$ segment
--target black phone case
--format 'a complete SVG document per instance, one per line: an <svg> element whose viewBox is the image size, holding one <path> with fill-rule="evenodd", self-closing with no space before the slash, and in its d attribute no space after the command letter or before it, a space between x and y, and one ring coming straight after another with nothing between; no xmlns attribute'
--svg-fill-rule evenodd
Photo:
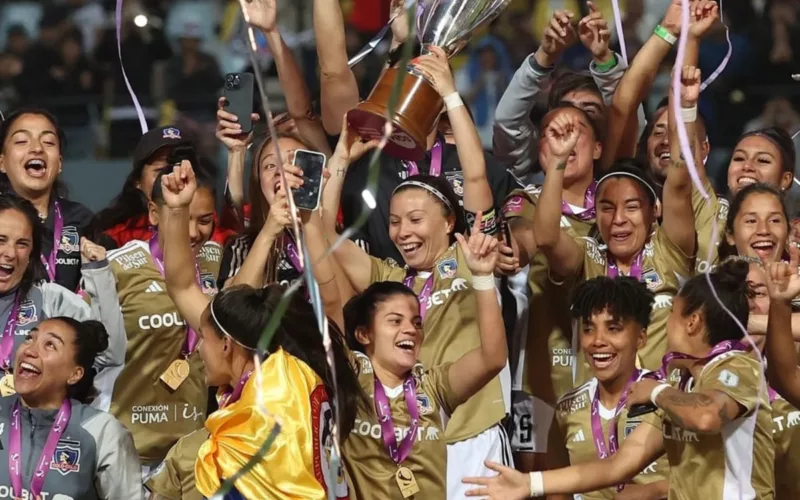
<svg viewBox="0 0 800 500"><path fill-rule="evenodd" d="M239 125L241 125L243 133L248 133L252 131L253 126L251 115L253 113L254 97L254 75L250 73L232 73L226 75L224 84L223 95L226 101L224 106L225 110L237 116Z"/></svg>
<svg viewBox="0 0 800 500"><path fill-rule="evenodd" d="M318 171L311 173L306 165L302 161L298 161L297 155L302 153L297 151L293 160L297 166L304 170L304 177L303 175L304 184L298 189L293 191L293 195L296 206L301 209L308 210L316 210L319 199L323 174L325 166L324 161Z"/></svg>
<svg viewBox="0 0 800 500"><path fill-rule="evenodd" d="M657 407L651 404L639 404L635 405L632 405L628 411L627 418L632 418L640 416L651 413L657 410Z"/></svg>

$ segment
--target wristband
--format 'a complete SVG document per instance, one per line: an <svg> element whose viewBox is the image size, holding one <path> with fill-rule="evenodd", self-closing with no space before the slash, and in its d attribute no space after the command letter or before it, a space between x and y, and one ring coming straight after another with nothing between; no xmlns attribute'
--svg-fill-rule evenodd
<svg viewBox="0 0 800 500"><path fill-rule="evenodd" d="M617 60L616 55L612 52L612 58L608 61L604 63L599 63L595 62L595 70L600 73L606 73L617 65Z"/></svg>
<svg viewBox="0 0 800 500"><path fill-rule="evenodd" d="M682 119L684 123L691 123L696 121L698 112L697 106L696 105L690 108L681 108L681 113Z"/></svg>
<svg viewBox="0 0 800 500"><path fill-rule="evenodd" d="M488 275L472 275L472 286L475 291L480 291L495 290L495 281L493 273Z"/></svg>
<svg viewBox="0 0 800 500"><path fill-rule="evenodd" d="M674 35L665 28L659 24L655 27L654 34L665 41L671 45L674 45L677 39Z"/></svg>
<svg viewBox="0 0 800 500"><path fill-rule="evenodd" d="M658 407L658 404L656 402L657 396L663 391L671 387L669 384L663 383L654 388L651 393L650 398L651 402L654 406Z"/></svg>
<svg viewBox="0 0 800 500"><path fill-rule="evenodd" d="M465 105L464 104L458 92L455 92L443 98L447 111L460 107Z"/></svg>
<svg viewBox="0 0 800 500"><path fill-rule="evenodd" d="M530 497L540 497L544 496L543 473L541 472L529 472L530 480Z"/></svg>

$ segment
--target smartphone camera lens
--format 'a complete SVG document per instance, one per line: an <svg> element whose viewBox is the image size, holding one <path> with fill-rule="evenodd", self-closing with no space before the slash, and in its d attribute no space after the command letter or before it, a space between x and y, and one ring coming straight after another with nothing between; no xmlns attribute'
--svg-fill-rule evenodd
<svg viewBox="0 0 800 500"><path fill-rule="evenodd" d="M226 80L229 82L233 82L234 80L234 75L230 74L228 74Z"/></svg>

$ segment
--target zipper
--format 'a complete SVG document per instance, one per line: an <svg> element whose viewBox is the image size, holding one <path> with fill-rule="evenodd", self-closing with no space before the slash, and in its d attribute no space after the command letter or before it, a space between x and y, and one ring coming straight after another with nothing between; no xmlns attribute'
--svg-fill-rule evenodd
<svg viewBox="0 0 800 500"><path fill-rule="evenodd" d="M30 477L32 480L34 472L33 468L38 457L35 456L37 450L35 436L36 427L33 418L33 413L29 410L27 410L30 429L30 436L28 446L29 453L25 465L23 477L23 489L27 489L30 487L24 484L25 478Z"/></svg>

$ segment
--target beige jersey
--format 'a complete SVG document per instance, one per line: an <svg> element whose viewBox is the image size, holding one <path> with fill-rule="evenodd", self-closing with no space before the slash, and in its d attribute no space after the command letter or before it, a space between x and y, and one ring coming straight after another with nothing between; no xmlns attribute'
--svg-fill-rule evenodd
<svg viewBox="0 0 800 500"><path fill-rule="evenodd" d="M552 405L557 401L558 397L574 387L573 378L572 327L569 312L569 299L571 288L568 284L556 285L548 277L549 266L543 252L538 252L531 261L528 282L530 290L530 302L527 338L521 343L524 347L524 356L516 370L521 370L522 390ZM505 217L510 220L520 217L532 223L541 190L540 186L514 191L506 198L503 209ZM594 220L584 221L575 217L561 216L561 227L578 237L588 236L594 225ZM546 379L552 383L543 383ZM548 314L541 313L548 310Z"/></svg>
<svg viewBox="0 0 800 500"><path fill-rule="evenodd" d="M561 397L556 405L555 424L550 427L551 437L548 441L549 453L555 456L562 456L565 450L570 465L589 462L598 458L591 422L592 402L598 389L598 380L594 377L586 383ZM604 433L603 438L608 444L609 426L616 420L620 447L629 434L644 420L640 418L628 418L626 408L622 409L619 414L615 415L616 408L604 408L601 403L598 407ZM631 482L635 484L646 484L667 479L669 475L669 468L666 458L662 456L643 470ZM585 500L613 500L617 494L616 486L579 495Z"/></svg>
<svg viewBox="0 0 800 500"><path fill-rule="evenodd" d="M169 450L165 459L147 480L145 484L150 491L167 500L203 500L203 495L195 488L195 465L200 447L209 438L209 433L205 428L201 428L182 438Z"/></svg>
<svg viewBox="0 0 800 500"><path fill-rule="evenodd" d="M173 361L180 358L186 337L186 325L166 291L166 284L150 253L148 242L133 240L121 248L110 253L109 258L117 284L117 292L127 335L127 347L125 363L114 384L110 410L132 433L140 459L144 462L161 461L178 439L203 426L207 405L208 390L206 386L203 363L196 351L189 356L190 373L176 391L172 391L160 378ZM209 241L201 250L198 257L202 290L208 295L217 294L216 278L222 253L218 244Z"/></svg>
<svg viewBox="0 0 800 500"><path fill-rule="evenodd" d="M401 464L412 471L420 491L413 499L442 499L446 497L447 454L444 427L447 418L459 403L453 398L449 383L448 374L451 364L447 363L425 371L420 363L411 370L416 383L416 401L420 416L416 439L409 455ZM398 467L390 457L384 443L374 404L375 378L370 360L364 354L353 352L351 358L359 377L360 384L372 403L368 408L360 407L352 430L344 445L343 452L351 486L351 499L356 500L372 499L403 500L402 495L395 478ZM406 404L402 386L394 388L383 387L389 400L398 446L409 431L410 418Z"/></svg>
<svg viewBox="0 0 800 500"><path fill-rule="evenodd" d="M703 434L683 429L671 422L661 409L644 421L661 429L670 469L669 500L753 500L770 500L774 498L774 469L775 449L772 435L773 429L772 410L765 390L760 390L762 367L758 361L742 351L732 351L716 357L704 367L697 382L689 381L687 392L718 391L726 394L746 410L742 416L727 424L719 434ZM671 377L670 383L678 385Z"/></svg>
<svg viewBox="0 0 800 500"><path fill-rule="evenodd" d="M718 245L724 236L729 207L728 201L724 198L718 196L708 179L704 179L703 186L710 197L707 201L695 186L692 192L692 202L698 246L695 273L704 273L713 269L718 261ZM716 244L711 246L712 242ZM711 252L709 260L709 251Z"/></svg>
<svg viewBox="0 0 800 500"><path fill-rule="evenodd" d="M655 371L661 368L662 358L667 351L666 323L671 310L672 302L684 281L693 274L694 258L684 255L681 249L670 240L665 231L657 225L644 249L641 279L655 295L655 299L651 316L651 322L648 328L646 344L638 353L642 368ZM608 275L608 265L606 248L590 237L576 240L584 247L584 260L581 272L582 278L587 280L600 276Z"/></svg>
<svg viewBox="0 0 800 500"><path fill-rule="evenodd" d="M800 499L800 411L779 396L772 403L773 435L775 446L775 482L776 500L795 500Z"/></svg>
<svg viewBox="0 0 800 500"><path fill-rule="evenodd" d="M423 365L435 367L454 362L468 352L481 346L477 318L477 306L471 284L472 277L459 245L455 243L435 262L433 270L433 289L425 305L426 315L424 322L424 339L420 355ZM500 376L497 376L456 410L447 425L446 438L448 444L474 437L501 421L507 412ZM386 281L403 282L407 270L390 262L371 257L371 282ZM414 281L413 291L420 293L428 276L428 273L419 273Z"/></svg>

